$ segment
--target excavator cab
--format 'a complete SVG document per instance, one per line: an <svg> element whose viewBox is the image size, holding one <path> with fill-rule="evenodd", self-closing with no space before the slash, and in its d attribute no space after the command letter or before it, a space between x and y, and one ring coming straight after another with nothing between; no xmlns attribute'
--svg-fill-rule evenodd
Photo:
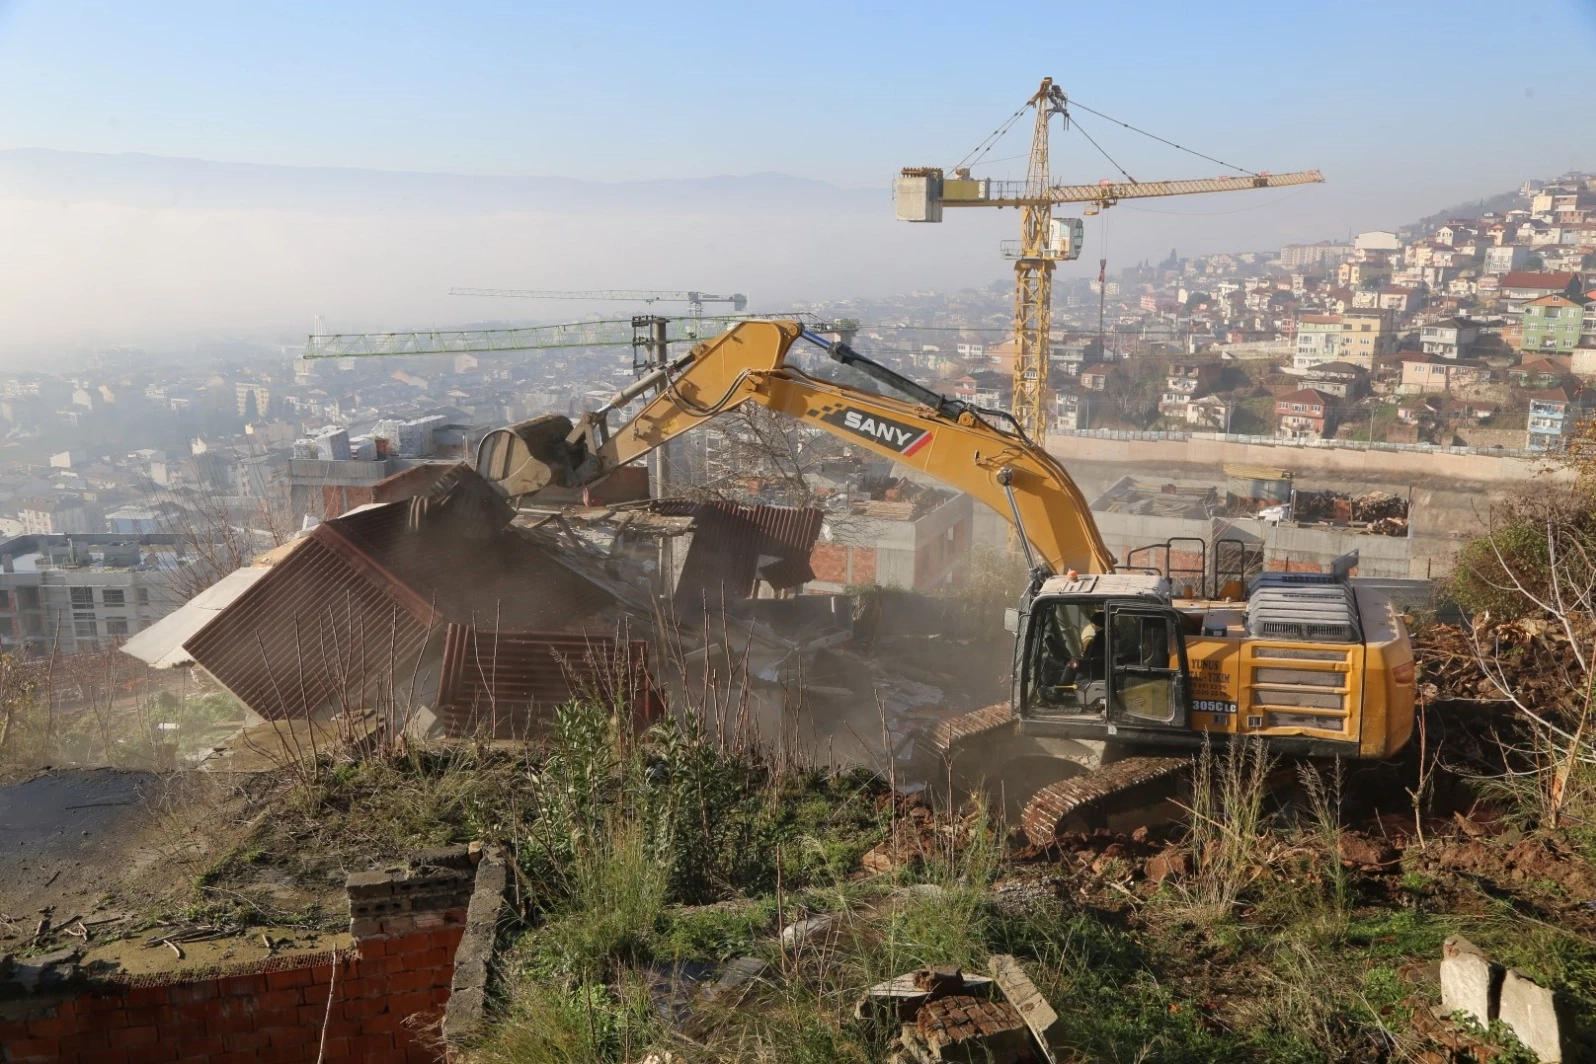
<svg viewBox="0 0 1596 1064"><path fill-rule="evenodd" d="M1190 685L1183 618L1167 601L1167 580L1154 574L1106 574L1046 579L1025 610L1017 648L1022 657L1015 700L1022 729L1045 733L1060 725L1086 726L1096 733L1115 735L1120 729L1186 730Z"/></svg>

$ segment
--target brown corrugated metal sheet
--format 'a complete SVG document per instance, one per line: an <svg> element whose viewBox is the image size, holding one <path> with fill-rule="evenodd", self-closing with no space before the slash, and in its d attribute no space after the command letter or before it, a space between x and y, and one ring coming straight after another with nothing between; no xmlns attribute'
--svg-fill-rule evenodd
<svg viewBox="0 0 1596 1064"><path fill-rule="evenodd" d="M349 704L360 706L374 674L410 657L422 646L432 625L429 604L352 543L344 532L328 522L315 529L309 537L184 645L194 659L255 712L270 719L302 716L308 707Z"/></svg>
<svg viewBox="0 0 1596 1064"><path fill-rule="evenodd" d="M540 730L555 708L576 698L589 697L629 707L635 721L653 720L661 710L661 702L647 669L647 642L633 639L622 647L614 638L575 636L568 633L490 630L451 623L446 630L436 707L448 735L461 736L490 732L497 737L525 737Z"/></svg>
<svg viewBox="0 0 1596 1064"><path fill-rule="evenodd" d="M415 672L417 660L436 661L443 623L581 633L593 616L613 606L613 596L554 561L533 534L508 527L485 541L453 534L448 518L412 529L409 501L368 507L318 526L298 547L184 645L194 659L253 710L268 718L297 717L329 705L370 707L384 683L395 689L392 698L407 705L423 695L409 690L413 678L425 690L432 689L431 674Z"/></svg>
<svg viewBox="0 0 1596 1064"><path fill-rule="evenodd" d="M666 500L660 504L660 511L669 514L691 514L695 519L693 538L674 594L677 606L697 610L707 601L713 608L723 597L744 598L754 594L756 580L762 576L778 588L792 588L815 578L808 561L825 517L821 509L760 505L747 506L724 501L692 502Z"/></svg>

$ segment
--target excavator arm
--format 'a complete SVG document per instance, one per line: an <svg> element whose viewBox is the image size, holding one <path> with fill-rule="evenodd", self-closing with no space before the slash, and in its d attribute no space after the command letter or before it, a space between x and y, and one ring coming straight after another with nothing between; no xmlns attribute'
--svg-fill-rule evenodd
<svg viewBox="0 0 1596 1064"><path fill-rule="evenodd" d="M1093 521L1085 497L1064 468L1039 445L995 425L978 411L937 395L839 345L825 345L835 358L911 392L917 401L885 396L812 377L785 362L789 351L804 331L797 322L752 320L697 346L675 363L646 376L573 424L563 417L540 418L489 434L479 449L477 470L512 496L528 494L552 482L569 487L590 484L673 439L750 401L916 470L976 498L1021 527L1037 557L1052 572L1108 573L1114 562ZM632 419L610 432L606 415L655 387L658 391Z"/></svg>

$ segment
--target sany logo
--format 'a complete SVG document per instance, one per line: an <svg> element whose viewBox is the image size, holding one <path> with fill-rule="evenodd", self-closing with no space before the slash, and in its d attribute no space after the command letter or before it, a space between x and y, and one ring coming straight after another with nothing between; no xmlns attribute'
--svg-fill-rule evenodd
<svg viewBox="0 0 1596 1064"><path fill-rule="evenodd" d="M931 432L911 425L906 425L878 415L874 415L853 409L843 409L826 415L821 419L828 423L839 426L854 434L886 446L905 456L912 455L933 437Z"/></svg>

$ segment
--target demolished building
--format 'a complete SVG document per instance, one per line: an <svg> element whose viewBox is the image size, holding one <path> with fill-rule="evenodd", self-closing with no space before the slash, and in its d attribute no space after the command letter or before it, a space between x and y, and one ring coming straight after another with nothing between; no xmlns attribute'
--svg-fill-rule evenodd
<svg viewBox="0 0 1596 1064"><path fill-rule="evenodd" d="M661 610L695 618L725 603L795 589L813 577L808 560L824 517L819 510L671 500L517 514L464 465L408 481L415 494L362 506L320 524L257 565L230 575L171 615L163 630L128 651L157 667L197 664L257 716L267 721L324 717L348 710L374 711L388 729L420 735L525 736L541 726L553 708L578 696L599 697L645 721L658 713L663 701L651 667L667 649L655 626ZM717 641L746 648L760 637L757 622L719 618ZM682 547L663 600L656 558L661 538L679 540ZM763 658L778 662L794 648L768 638Z"/></svg>

